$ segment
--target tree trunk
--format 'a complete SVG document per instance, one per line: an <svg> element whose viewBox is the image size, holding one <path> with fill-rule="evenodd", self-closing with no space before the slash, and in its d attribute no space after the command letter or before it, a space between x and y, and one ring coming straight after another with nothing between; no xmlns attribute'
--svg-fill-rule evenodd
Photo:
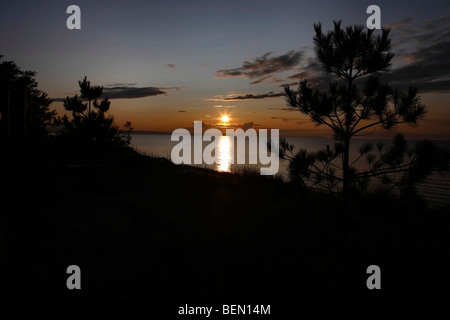
<svg viewBox="0 0 450 320"><path fill-rule="evenodd" d="M92 122L91 105L91 101L89 98L88 102L89 106L89 115L88 119L89 123L89 145L90 143L89 150L89 160L90 168L92 168L93 160L93 127Z"/></svg>
<svg viewBox="0 0 450 320"><path fill-rule="evenodd" d="M343 170L343 199L344 205L348 205L349 201L350 193L349 195L350 189L349 168L349 155L350 143L350 139L346 137L343 142L344 147L343 156L342 166Z"/></svg>
<svg viewBox="0 0 450 320"><path fill-rule="evenodd" d="M345 208L347 208L349 201L350 194L349 193L350 186L349 171L349 160L350 138L350 132L351 120L353 115L352 104L352 80L351 76L348 80L347 85L348 94L347 101L347 106L345 122L345 133L343 141L344 147L343 161L342 165L343 169L343 200Z"/></svg>

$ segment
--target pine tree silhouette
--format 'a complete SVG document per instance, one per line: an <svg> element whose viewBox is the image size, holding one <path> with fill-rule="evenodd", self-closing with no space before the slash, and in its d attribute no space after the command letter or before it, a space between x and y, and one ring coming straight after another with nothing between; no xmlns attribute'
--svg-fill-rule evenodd
<svg viewBox="0 0 450 320"><path fill-rule="evenodd" d="M372 178L378 178L388 190L405 184L410 185L421 180L434 169L444 170L448 164L448 154L429 141L421 142L412 149L408 148L405 138L399 133L394 136L392 147L387 147L383 144L366 143L360 148L358 157L351 162L350 155L350 145L352 138L369 133L375 128L379 127L390 130L403 123L415 126L426 112L425 106L420 103L416 88L410 87L408 92L403 93L381 82L382 73L388 71L394 54L390 52L391 44L389 37L390 29L382 29L381 34L375 37L374 30L364 31L364 27L358 25L341 28L341 21L334 21L334 30L323 34L321 24L315 24L314 51L325 71L337 77L338 81L330 83L328 89L313 89L306 80L300 81L298 90L291 90L288 86L284 87L286 100L289 106L309 116L314 123L326 126L332 131L337 143L333 146L327 146L325 150L315 153L309 153L304 149L294 154L293 147L283 139L280 144L280 155L290 160L290 174L293 179L311 186L325 188L331 191L338 189L342 191L344 202L348 203L351 191L366 189ZM354 166L362 157L366 158L368 170L359 172Z"/></svg>

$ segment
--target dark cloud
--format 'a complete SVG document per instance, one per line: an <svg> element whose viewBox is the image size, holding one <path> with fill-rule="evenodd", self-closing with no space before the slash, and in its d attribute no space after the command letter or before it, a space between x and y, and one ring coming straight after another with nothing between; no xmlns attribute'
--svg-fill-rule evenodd
<svg viewBox="0 0 450 320"><path fill-rule="evenodd" d="M286 83L286 82L279 85L278 87L283 88L287 86L297 86L299 85L299 81L294 81L296 82L292 82Z"/></svg>
<svg viewBox="0 0 450 320"><path fill-rule="evenodd" d="M303 119L294 118L280 117L274 116L269 117L273 120L282 120L283 122L294 121L302 120ZM297 123L298 125L298 122Z"/></svg>
<svg viewBox="0 0 450 320"><path fill-rule="evenodd" d="M450 16L444 16L433 19L419 20L412 18L408 18L391 24L392 51L396 53L395 62L399 67L394 68L383 77L386 81L393 86L404 89L411 85L419 88L420 92L429 92L450 91L450 58Z"/></svg>
<svg viewBox="0 0 450 320"><path fill-rule="evenodd" d="M403 26L403 25L411 23L411 22L415 20L411 17L409 17L395 22L391 24L386 26L387 27L393 30L397 29Z"/></svg>
<svg viewBox="0 0 450 320"><path fill-rule="evenodd" d="M251 100L268 98L279 97L283 96L283 92L276 93L270 92L265 94L243 93L230 93L225 96L221 95L217 95L212 98L206 99L203 100L206 101L234 101ZM219 108L223 106L221 105L217 105L213 107L215 107ZM234 107L236 106L224 106L230 108Z"/></svg>
<svg viewBox="0 0 450 320"><path fill-rule="evenodd" d="M280 56L271 56L272 52L266 53L259 57L255 58L250 61L244 61L241 67L229 69L223 69L216 71L216 76L220 78L226 77L243 76L252 79L258 79L252 83L252 84L261 82L269 78L270 75L292 69L297 66L300 60L303 55L303 51L296 51L292 50Z"/></svg>
<svg viewBox="0 0 450 320"><path fill-rule="evenodd" d="M245 131L253 127L254 126L254 122L246 122L248 123L244 123L241 128Z"/></svg>
<svg viewBox="0 0 450 320"><path fill-rule="evenodd" d="M159 95L167 95L166 90L174 90L178 91L185 87L144 87L117 86L113 87L108 87L103 89L103 95L111 99L127 99L140 98Z"/></svg>
<svg viewBox="0 0 450 320"><path fill-rule="evenodd" d="M246 100L264 99L267 98L280 97L284 95L282 92L278 93L268 92L270 93L262 94L256 94L250 93L223 98L223 101L227 101Z"/></svg>
<svg viewBox="0 0 450 320"><path fill-rule="evenodd" d="M270 75L269 75L262 78L256 80L250 83L250 84L267 83L271 83L282 82L283 80L276 77L274 77Z"/></svg>
<svg viewBox="0 0 450 320"><path fill-rule="evenodd" d="M266 80L270 79L272 77L269 75L264 77L263 77L252 82L249 84L257 84L265 81Z"/></svg>
<svg viewBox="0 0 450 320"><path fill-rule="evenodd" d="M114 84L110 84L105 87L125 87L136 86L137 83L116 83Z"/></svg>
<svg viewBox="0 0 450 320"><path fill-rule="evenodd" d="M279 111L277 110L286 111L298 111L298 109L287 107L282 107L278 108L268 108L268 110L275 110Z"/></svg>
<svg viewBox="0 0 450 320"><path fill-rule="evenodd" d="M409 63L386 74L384 78L393 86L403 87L407 87L411 85L418 87L421 92L438 91L450 91L450 81L449 77L450 69L450 41L445 42L441 42L426 48L422 48L411 55L413 62Z"/></svg>
<svg viewBox="0 0 450 320"><path fill-rule="evenodd" d="M311 51L311 48L305 47L298 51L292 50L283 55L272 57L270 52L267 53L250 61L244 61L241 68L217 70L216 77L226 77L243 76L250 79L256 79L249 84L286 82L281 86L299 84L288 81L308 79L311 85L317 86L323 85L333 79L333 76L324 72L319 61L315 58L306 56L306 53ZM282 79L274 76L273 74L295 69L296 73L290 76L286 79Z"/></svg>
<svg viewBox="0 0 450 320"><path fill-rule="evenodd" d="M165 88L151 87L136 87L132 85L135 85L130 83L128 84L122 84L121 86L109 85L103 88L103 92L102 97L107 97L110 99L130 99L161 95L167 95L167 92L164 90L179 90L185 87L169 87ZM53 98L53 101L63 102L67 98ZM69 95L71 96L78 94L79 96L79 92L75 93Z"/></svg>
<svg viewBox="0 0 450 320"><path fill-rule="evenodd" d="M117 86L115 87L103 88L103 95L111 99L124 99L141 98L150 96L163 95L168 94L160 88L154 87L133 87Z"/></svg>
<svg viewBox="0 0 450 320"><path fill-rule="evenodd" d="M419 20L411 17L395 22L388 26L392 29L390 36L391 36L393 47L393 51L397 53L409 53L413 50L422 47L426 47L441 42L450 40L450 16L442 16L437 18Z"/></svg>
<svg viewBox="0 0 450 320"><path fill-rule="evenodd" d="M325 87L330 82L337 79L333 74L330 74L324 71L320 61L316 58L307 57L309 58L305 59L303 65L297 69L297 73L288 77L287 80L302 80L307 79L311 86ZM299 82L292 82L287 85L298 85Z"/></svg>
<svg viewBox="0 0 450 320"><path fill-rule="evenodd" d="M183 113L188 112L184 110L179 110L178 112Z"/></svg>

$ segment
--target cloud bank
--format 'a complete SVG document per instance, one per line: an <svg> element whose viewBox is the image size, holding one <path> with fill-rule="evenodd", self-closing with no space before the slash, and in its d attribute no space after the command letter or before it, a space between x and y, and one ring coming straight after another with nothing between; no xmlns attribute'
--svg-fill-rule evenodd
<svg viewBox="0 0 450 320"><path fill-rule="evenodd" d="M391 28L392 51L395 55L391 69L388 73L383 73L382 80L393 86L403 90L412 85L418 87L421 92L450 92L450 27L450 15L429 19L416 19L411 17L394 22L387 26ZM313 51L311 46L297 51L293 50L279 56L273 56L270 51L256 58L243 62L241 67L229 69L221 69L216 72L216 77L220 78L241 76L253 80L250 84L272 83L283 82L276 87L297 86L300 80L307 79L311 86L322 88L326 88L330 82L339 80L335 75L326 73L323 69L319 60L315 57L308 56ZM282 94L270 92L266 94L259 94L247 93L238 95L216 96L214 101L253 100L282 96ZM293 74L280 78L279 72L294 70Z"/></svg>
<svg viewBox="0 0 450 320"><path fill-rule="evenodd" d="M223 69L216 71L216 77L221 78L227 77L244 76L250 79L259 79L255 83L267 80L269 75L292 69L298 64L303 54L301 51L292 50L280 56L271 56L273 52L268 52L259 57L254 58L250 61L244 61L240 67L229 69Z"/></svg>
<svg viewBox="0 0 450 320"><path fill-rule="evenodd" d="M232 101L253 100L280 97L284 95L282 92L275 93L273 92L269 92L264 94L244 93L236 94L235 93L226 95L225 97L221 95L218 95L213 98L207 99L204 100L207 101ZM227 106L230 107L232 106Z"/></svg>
<svg viewBox="0 0 450 320"><path fill-rule="evenodd" d="M102 97L107 97L110 99L130 99L141 98L160 95L167 95L166 90L174 90L178 91L185 87L136 87L134 83L122 83L120 84L114 84L104 87L103 90ZM63 101L67 98L53 98L53 101ZM72 95L79 94L78 92L71 94Z"/></svg>
<svg viewBox="0 0 450 320"><path fill-rule="evenodd" d="M159 95L166 95L167 93L159 88L155 87L133 87L117 86L115 87L109 87L103 89L103 96L112 99L127 99L140 98Z"/></svg>
<svg viewBox="0 0 450 320"><path fill-rule="evenodd" d="M392 86L399 87L403 89L411 85L418 87L420 92L450 92L450 16L444 16L434 19L418 20L410 17L391 24L391 35L393 47L392 51L396 53L395 62L401 66L393 69L384 76L384 79L389 82Z"/></svg>

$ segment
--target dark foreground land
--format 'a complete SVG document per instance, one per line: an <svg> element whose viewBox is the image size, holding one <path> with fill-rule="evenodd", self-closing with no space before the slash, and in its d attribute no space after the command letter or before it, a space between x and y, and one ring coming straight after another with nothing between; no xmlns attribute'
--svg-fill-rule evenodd
<svg viewBox="0 0 450 320"><path fill-rule="evenodd" d="M138 298L161 299L294 299L304 296L326 295L377 298L449 298L449 209L427 209L420 201L404 203L387 197L367 196L357 200L346 213L337 200L325 195L304 191L276 179L250 174L228 174L174 165L166 160L137 156L131 156L111 163L69 165L63 162L20 160L2 166L2 184L7 188L2 193L0 215L0 291L3 298ZM81 290L67 290L68 265L78 265L81 269ZM368 265L378 265L381 269L381 290L367 290Z"/></svg>

